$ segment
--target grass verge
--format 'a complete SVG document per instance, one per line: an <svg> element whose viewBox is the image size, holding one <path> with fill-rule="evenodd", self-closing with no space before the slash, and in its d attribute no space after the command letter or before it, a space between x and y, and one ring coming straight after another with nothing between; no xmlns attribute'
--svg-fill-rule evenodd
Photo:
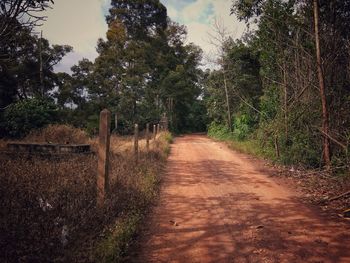
<svg viewBox="0 0 350 263"><path fill-rule="evenodd" d="M132 138L122 138L114 136L111 139L110 168L110 193L102 209L96 208L96 182L97 158L95 154L62 156L58 157L53 155L48 156L22 155L15 153L0 152L0 262L117 262L121 261L138 229L145 213L157 196L160 177L169 152L169 139L172 135L162 132L155 141L151 140L149 153L143 146L145 141L141 141L139 161L136 166L133 157ZM58 127L59 135L55 135L56 128L51 127L32 136L38 142L50 141L56 143L55 138L60 138L67 132L71 135L70 142L92 144L92 148L96 150L97 138L90 138L78 131L72 133L71 127Z"/></svg>
<svg viewBox="0 0 350 263"><path fill-rule="evenodd" d="M218 134L216 133L208 133L208 136L214 139L225 142L232 150L235 150L239 152L252 155L261 158L268 159L274 162L276 161L276 157L274 152L272 151L270 147L262 147L261 143L259 141L252 139L239 140L235 139L233 135L232 135L228 132L223 132Z"/></svg>

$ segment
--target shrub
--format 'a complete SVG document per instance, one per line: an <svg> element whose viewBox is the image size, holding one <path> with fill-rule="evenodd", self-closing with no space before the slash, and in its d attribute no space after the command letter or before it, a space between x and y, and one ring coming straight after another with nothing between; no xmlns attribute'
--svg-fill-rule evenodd
<svg viewBox="0 0 350 263"><path fill-rule="evenodd" d="M51 123L56 123L58 120L58 109L55 104L50 101L43 99L39 99L35 98L33 99L23 100L11 105L9 108L7 108L4 114L4 123L2 124L6 132L7 136L12 137L23 137L29 133L33 129L37 129Z"/></svg>
<svg viewBox="0 0 350 263"><path fill-rule="evenodd" d="M209 125L208 130L208 135L216 139L223 140L228 140L233 138L233 136L229 129L226 125L220 124L218 124L214 122L213 122Z"/></svg>
<svg viewBox="0 0 350 263"><path fill-rule="evenodd" d="M244 140L250 132L250 122L249 116L243 114L234 118L234 129L233 133L234 137L238 140Z"/></svg>
<svg viewBox="0 0 350 263"><path fill-rule="evenodd" d="M57 124L53 124L45 127L39 130L33 130L25 137L25 141L46 142L65 144L66 143L81 144L88 143L89 137L85 131L80 129L74 128L73 126L67 125Z"/></svg>
<svg viewBox="0 0 350 263"><path fill-rule="evenodd" d="M170 144L173 143L173 137L171 133L169 132L165 132L163 136L164 136L164 140L168 143Z"/></svg>
<svg viewBox="0 0 350 263"><path fill-rule="evenodd" d="M94 114L94 115L89 116L87 121L86 124L86 130L90 135L94 135L98 134L99 126L99 116L98 114Z"/></svg>

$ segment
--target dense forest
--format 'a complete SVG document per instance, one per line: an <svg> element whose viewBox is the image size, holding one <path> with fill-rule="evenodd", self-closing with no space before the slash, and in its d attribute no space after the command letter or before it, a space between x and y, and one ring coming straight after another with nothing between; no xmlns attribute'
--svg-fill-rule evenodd
<svg viewBox="0 0 350 263"><path fill-rule="evenodd" d="M235 40L227 36L223 36L220 70L208 72L205 87L205 99L209 116L212 121L208 133L218 137L230 137L236 140L248 142L254 147L259 148L262 155L288 163L301 163L312 167L328 166L343 168L348 165L349 119L350 72L349 63L350 47L348 27L350 22L349 1L292 1L260 0L250 1L233 1L231 13L247 23L250 29L241 39ZM225 31L218 27L219 34Z"/></svg>
<svg viewBox="0 0 350 263"><path fill-rule="evenodd" d="M41 127L49 123L65 123L84 128L92 134L97 132L99 111L106 107L118 115L118 133L128 134L136 121L142 127L147 123L157 123L164 113L169 117L171 130L175 132L192 132L208 130L209 135L217 138L235 140L255 149L264 156L286 163L299 163L312 167L334 167L343 169L348 167L350 92L350 44L349 37L350 15L349 11L350 1L265 0L232 0L231 15L246 22L247 30L240 39L233 39L219 22L215 24L214 38L219 41L219 51L215 60L217 66L213 69L204 70L202 64L203 54L199 47L186 41L186 27L173 21L168 17L166 7L157 0L112 0L106 20L108 27L106 38L97 40L98 57L93 61L84 59L71 68L72 74L54 72L54 67L73 48L66 45L53 45L33 32L45 17L38 15L50 5L54 6L51 1L16 1L6 0L0 6L0 130L3 137L22 137L33 128Z"/></svg>

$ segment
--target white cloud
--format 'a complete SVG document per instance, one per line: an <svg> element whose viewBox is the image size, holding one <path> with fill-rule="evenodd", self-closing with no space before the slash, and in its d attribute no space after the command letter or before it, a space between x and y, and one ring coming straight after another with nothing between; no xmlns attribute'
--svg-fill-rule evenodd
<svg viewBox="0 0 350 263"><path fill-rule="evenodd" d="M198 21L206 10L212 3L214 1L206 0L197 0L197 1L190 4L183 9L181 13L182 13L182 16L185 22L190 21Z"/></svg>
<svg viewBox="0 0 350 263"><path fill-rule="evenodd" d="M170 18L174 20L176 20L180 17L178 17L179 13L178 13L177 9L172 6L169 6L167 9L167 13Z"/></svg>
<svg viewBox="0 0 350 263"><path fill-rule="evenodd" d="M234 38L238 38L242 35L246 28L245 24L237 20L235 16L230 16L230 10L232 2L231 0L218 0L214 1L208 0L197 0L184 8L177 13L182 14L175 19L179 22L185 21L188 31L188 42L192 42L201 47L204 53L204 59L203 63L206 64L213 63L207 60L212 60L216 55L216 48L211 42L209 34L215 35L213 28L213 26L215 19L219 20L222 26L226 28L228 35ZM210 4L212 9L210 13L205 14L205 12L209 10ZM214 65L206 65L210 67Z"/></svg>
<svg viewBox="0 0 350 263"><path fill-rule="evenodd" d="M211 30L210 25L197 22L194 22L187 24L188 34L187 42L192 42L199 46L203 49L204 52L209 52L211 49L211 45L209 44L208 37L207 33Z"/></svg>
<svg viewBox="0 0 350 263"><path fill-rule="evenodd" d="M243 22L239 22L235 16L234 15L230 15L230 10L232 2L231 0L215 0L217 1L212 1L213 3L214 12L215 16L220 18L222 21L224 25L228 29L231 34L231 36L235 38L239 38L242 34L246 28L245 24Z"/></svg>
<svg viewBox="0 0 350 263"><path fill-rule="evenodd" d="M71 73L71 72L70 68L74 65L76 65L82 58L86 58L93 61L96 57L97 52L93 53L88 53L90 52L84 53L76 52L72 52L68 54L61 60L61 62L55 66L55 71L58 72L62 72Z"/></svg>
<svg viewBox="0 0 350 263"><path fill-rule="evenodd" d="M73 46L75 54L71 54L64 58L64 61L55 70L62 69L63 64L69 67L75 64L80 59L84 57L93 59L98 55L95 49L97 38L104 37L107 30L107 26L105 22L105 18L102 10L108 5L109 1L105 0L60 0L55 2L52 9L46 11L47 19L43 26L37 29L36 31L43 30L43 36L48 39L53 44L65 44ZM72 57L76 58L76 61L73 61ZM65 67L63 71L67 71Z"/></svg>
<svg viewBox="0 0 350 263"><path fill-rule="evenodd" d="M84 57L93 60L97 55L95 48L98 37L104 37L107 30L104 14L107 11L110 0L56 0L53 9L47 11L48 19L39 30L43 30L44 37L49 39L52 44L67 44L73 46L75 52L66 56L61 63L55 69L69 72L69 68L75 64ZM189 2L182 0L162 0L168 9L168 14L173 20L186 25L188 29L188 42L192 42L201 47L206 54L210 53L215 48L209 44L208 34L211 30L211 26L215 17L219 17L227 28L233 37L240 37L245 28L244 24L237 21L235 17L230 15L231 0L198 0Z"/></svg>

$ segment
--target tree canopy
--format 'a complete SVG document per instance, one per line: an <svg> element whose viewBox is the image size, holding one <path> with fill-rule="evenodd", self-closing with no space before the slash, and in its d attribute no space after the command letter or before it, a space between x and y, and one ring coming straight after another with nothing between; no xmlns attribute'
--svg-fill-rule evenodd
<svg viewBox="0 0 350 263"><path fill-rule="evenodd" d="M12 38L0 40L0 107L4 108L19 101L43 97L54 103L62 113L61 121L85 128L92 132L97 131L99 111L106 107L118 116L118 133L130 133L136 121L142 128L147 123L158 123L163 113L169 117L171 130L180 132L204 130L209 125L209 132L223 128L233 139L257 142L264 154L286 163L304 163L310 166L328 165L332 162L341 165L348 164L348 155L350 115L349 34L349 1L299 0L233 0L230 12L248 25L247 30L239 40L223 34L219 38L220 53L217 58L219 68L202 71L202 50L193 43L188 43L186 27L170 20L166 8L159 0L112 0L106 20L108 27L106 38L97 40L97 58L93 61L83 59L71 68L72 73L55 73L53 68L72 48L65 45L50 45L47 40L34 35L29 27L16 15L7 14L9 6L17 1L5 1L5 5L0 5L1 17L13 17L6 20L10 25L20 28ZM33 6L22 9L23 13L48 8L49 1L32 1ZM329 150L329 161L324 153Z"/></svg>
<svg viewBox="0 0 350 263"><path fill-rule="evenodd" d="M233 0L231 13L252 26L240 40L225 43L224 62L221 68L207 75L205 89L207 107L213 123L211 127L227 123L226 105L221 75L226 70L229 81L229 93L233 123L233 135L242 140L256 140L267 156L289 163L302 163L312 166L320 166L325 165L323 141L329 139L331 146L332 162L347 163L347 147L349 139L348 119L349 103L349 38L348 23L350 22L348 9L349 1L316 1L319 12L319 35L321 67L325 90L323 103L320 90L317 65L315 37L314 1L292 0L287 1L277 0ZM323 104L328 105L328 116L323 114ZM324 120L329 121L329 130L324 130Z"/></svg>
<svg viewBox="0 0 350 263"><path fill-rule="evenodd" d="M77 93L77 89L84 91L84 100L75 100L77 107L76 111L84 111L87 119L92 117L96 120L100 109L107 107L117 114L120 124L124 132L131 131L134 122L145 124L146 122L157 123L165 112L171 120L171 128L175 130L190 130L197 125L203 128L206 124L198 125L188 121L191 111L197 109L198 98L201 93L201 70L199 69L202 53L201 49L193 44L184 44L187 33L185 27L171 21L167 16L166 8L157 0L145 1L131 1L113 0L106 20L108 27L106 34L107 40L99 39L97 49L99 55L94 62L82 61L72 68L73 75L65 79L64 85L60 87L57 94L63 106L71 99L67 92L70 88L72 96Z"/></svg>

